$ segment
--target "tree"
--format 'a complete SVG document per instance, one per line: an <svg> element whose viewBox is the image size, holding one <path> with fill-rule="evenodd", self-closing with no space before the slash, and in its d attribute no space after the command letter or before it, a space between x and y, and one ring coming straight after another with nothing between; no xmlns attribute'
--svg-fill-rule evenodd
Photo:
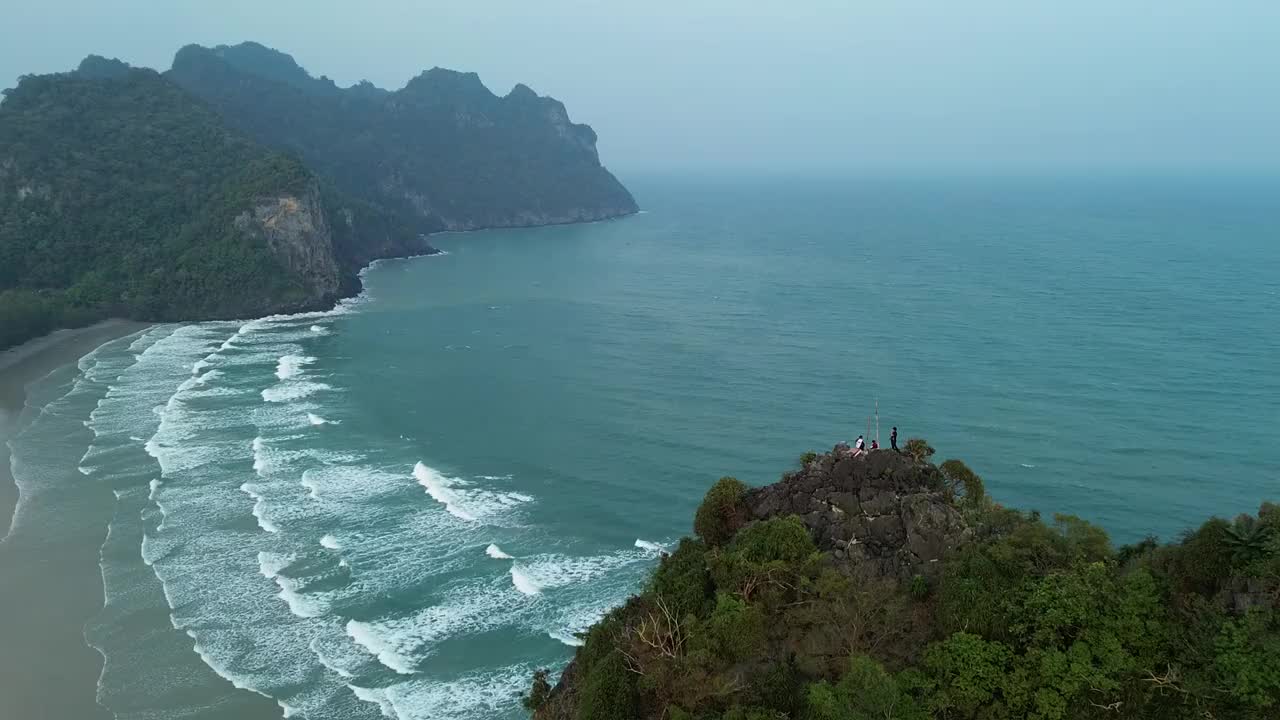
<svg viewBox="0 0 1280 720"><path fill-rule="evenodd" d="M947 482L948 492L953 496L961 495L966 505L973 507L978 507L986 500L985 486L981 478L960 460L950 459L941 464L939 468Z"/></svg>
<svg viewBox="0 0 1280 720"><path fill-rule="evenodd" d="M694 530L708 545L714 546L721 545L729 540L746 519L746 509L743 501L746 491L746 486L735 478L725 476L718 480L707 492L695 515Z"/></svg>
<svg viewBox="0 0 1280 720"><path fill-rule="evenodd" d="M903 451L910 457L919 462L923 462L933 455L935 451L923 438L909 438L903 448Z"/></svg>

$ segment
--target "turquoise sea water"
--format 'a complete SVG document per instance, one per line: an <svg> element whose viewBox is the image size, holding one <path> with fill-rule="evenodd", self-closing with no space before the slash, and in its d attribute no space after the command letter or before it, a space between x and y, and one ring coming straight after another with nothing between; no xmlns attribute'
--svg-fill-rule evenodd
<svg viewBox="0 0 1280 720"><path fill-rule="evenodd" d="M86 627L87 640L107 658L98 699L120 717L234 717L236 686L267 695L299 717L419 720L519 718L518 698L534 668L567 662L576 634L639 587L661 548L688 532L694 508L710 481L729 473L754 484L771 482L803 453L864 433L878 400L882 443L893 426L969 463L1006 504L1089 517L1126 542L1154 532L1168 538L1213 513L1230 516L1280 494L1280 228L1277 185L1257 182L873 182L652 180L633 184L646 214L592 225L440 236L444 256L380 263L365 274L366 294L333 312L241 322L164 326L110 344L33 389L56 403L11 444L24 497L17 528L40 509L40 498L70 482L112 488L116 503L102 559L108 607ZM41 469L82 455L77 478Z"/></svg>

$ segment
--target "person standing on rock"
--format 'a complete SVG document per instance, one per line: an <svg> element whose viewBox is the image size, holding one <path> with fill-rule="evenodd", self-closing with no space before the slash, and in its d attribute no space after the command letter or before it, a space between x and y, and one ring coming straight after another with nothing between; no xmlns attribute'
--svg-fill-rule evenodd
<svg viewBox="0 0 1280 720"><path fill-rule="evenodd" d="M891 431L890 440L891 448L894 452L898 452L897 440L898 432L896 426L894 426Z"/></svg>
<svg viewBox="0 0 1280 720"><path fill-rule="evenodd" d="M854 446L853 456L856 457L860 456L866 453L864 437L860 434L856 440Z"/></svg>

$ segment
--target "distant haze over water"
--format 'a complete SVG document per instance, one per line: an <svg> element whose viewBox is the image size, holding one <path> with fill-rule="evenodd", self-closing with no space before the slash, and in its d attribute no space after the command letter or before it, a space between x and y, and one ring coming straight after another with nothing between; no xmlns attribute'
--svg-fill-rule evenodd
<svg viewBox="0 0 1280 720"><path fill-rule="evenodd" d="M499 95L521 82L565 102L578 122L590 123L600 134L602 159L620 175L663 169L904 169L913 171L1070 170L1085 172L1279 172L1280 82L1280 4L1270 0L1181 0L1169 4L1090 0L1050 3L987 0L947 3L822 0L653 0L643 3L598 3L578 1L427 3L280 0L266 9L254 0L226 0L216 3L49 0L12 4L0 26L0 87L11 87L19 74L66 71L92 52L163 70L186 42L210 46L252 40L292 53L309 71L348 85L363 79L394 89L432 65L475 72Z"/></svg>

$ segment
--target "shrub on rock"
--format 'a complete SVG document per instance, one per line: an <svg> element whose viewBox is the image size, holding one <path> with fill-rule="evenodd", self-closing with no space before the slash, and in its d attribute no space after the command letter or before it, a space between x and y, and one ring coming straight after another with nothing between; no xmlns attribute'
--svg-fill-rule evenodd
<svg viewBox="0 0 1280 720"><path fill-rule="evenodd" d="M934 454L935 450L922 438L909 438L904 446L903 451L909 456L917 461L925 461Z"/></svg>
<svg viewBox="0 0 1280 720"><path fill-rule="evenodd" d="M722 545L730 540L738 528L745 522L747 515L743 501L747 488L743 483L733 477L723 477L709 489L695 515L694 530L708 545L715 546Z"/></svg>

